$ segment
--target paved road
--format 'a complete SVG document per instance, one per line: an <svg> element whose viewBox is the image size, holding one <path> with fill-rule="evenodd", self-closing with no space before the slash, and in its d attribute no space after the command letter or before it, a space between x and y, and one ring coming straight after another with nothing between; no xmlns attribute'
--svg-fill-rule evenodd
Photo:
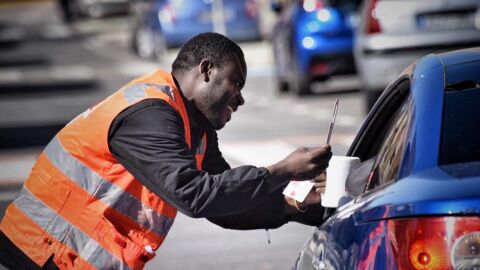
<svg viewBox="0 0 480 270"><path fill-rule="evenodd" d="M129 80L158 66L168 68L168 64L174 58L176 51L172 50L161 63L142 60L131 54L128 48L128 20L121 17L80 22L67 29L60 23L52 2L44 1L37 4L4 7L0 6L0 119L0 216L3 216L4 206L11 201L42 148L54 132L76 115L114 91ZM300 145L317 145L324 142L335 98L340 97L340 107L332 141L334 154L343 155L364 117L362 102L358 93L358 80L354 77L344 77L314 86L315 95L302 98L278 94L274 88L272 57L269 42L242 43L249 69L244 94L247 103L234 114L231 122L219 132L220 146L227 160L234 166L248 164L263 166L275 162ZM157 256L147 269L289 269L312 228L304 225L292 224L270 231L271 243L267 244L267 233L263 230L243 232L222 229L203 220L190 219L180 214Z"/></svg>

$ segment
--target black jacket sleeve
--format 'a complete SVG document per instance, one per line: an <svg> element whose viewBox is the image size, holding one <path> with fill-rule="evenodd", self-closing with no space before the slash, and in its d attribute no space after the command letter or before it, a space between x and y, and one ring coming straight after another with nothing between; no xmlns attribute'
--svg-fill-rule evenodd
<svg viewBox="0 0 480 270"><path fill-rule="evenodd" d="M270 229L277 228L290 221L298 222L306 225L319 226L323 221L324 208L320 204L310 206L306 212L302 213L298 213L288 216L285 215L285 201L282 192L282 188L268 195L268 199L264 202L255 207L236 214L221 216L208 217L209 221L224 228L241 230L260 229ZM213 174L218 173L231 168L223 157L218 147L218 140L215 132L208 134L207 153L203 163L203 169Z"/></svg>
<svg viewBox="0 0 480 270"><path fill-rule="evenodd" d="M280 190L270 195L267 201L254 208L235 214L223 216L209 217L208 220L213 223L227 229L245 230L256 229L270 229L277 228L291 221L297 222L305 225L316 226L320 226L324 220L324 210L326 209L319 204L309 206L307 212L298 212L286 217L284 208L285 206L284 197Z"/></svg>
<svg viewBox="0 0 480 270"><path fill-rule="evenodd" d="M211 174L218 174L230 169L231 169L230 165L224 159L222 154L219 149L218 144L218 139L217 135L215 131L207 131L207 146L206 153L203 160L202 165L202 169L206 171Z"/></svg>
<svg viewBox="0 0 480 270"><path fill-rule="evenodd" d="M213 223L224 228L242 230L276 228L288 222L284 209L285 205L284 197L280 189L269 195L266 201L261 203L257 206L239 213L222 216L209 217L208 220ZM218 138L216 132L213 131L209 132L207 130L207 149L205 157L202 164L202 168L211 174L218 174L230 169L230 165L225 160L218 147Z"/></svg>
<svg viewBox="0 0 480 270"><path fill-rule="evenodd" d="M252 166L243 166L212 174L206 171L196 169L194 155L194 151L190 150L185 141L183 122L179 114L164 101L151 99L143 101L129 108L118 116L112 124L109 134L109 144L111 152L124 167L153 192L160 196L184 214L193 217L200 217L221 216L238 213L258 206L268 200L268 171L264 168L259 168Z"/></svg>
<svg viewBox="0 0 480 270"><path fill-rule="evenodd" d="M283 196L279 190L269 196L266 202L264 202L253 208L236 214L221 216L209 217L208 220L213 223L224 228L240 230L263 229L271 229L280 227L289 221L289 220L284 211L285 204Z"/></svg>

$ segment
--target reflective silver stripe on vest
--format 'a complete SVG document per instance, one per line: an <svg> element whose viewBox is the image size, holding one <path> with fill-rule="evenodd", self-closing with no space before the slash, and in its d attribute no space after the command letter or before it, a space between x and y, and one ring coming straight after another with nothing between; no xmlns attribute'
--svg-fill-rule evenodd
<svg viewBox="0 0 480 270"><path fill-rule="evenodd" d="M159 90L164 93L167 94L170 98L174 99L173 89L169 86L168 85L156 84L135 84L122 91L124 92L124 96L127 101L127 102L132 103L145 97L146 95L145 91L149 88L153 88Z"/></svg>
<svg viewBox="0 0 480 270"><path fill-rule="evenodd" d="M90 194L101 201L137 222L141 226L150 230L160 236L166 236L173 223L174 219L162 215L149 207L132 195L106 180L101 177L72 156L66 151L60 143L56 135L47 146L44 151L47 157L53 164L57 168L66 176Z"/></svg>
<svg viewBox="0 0 480 270"><path fill-rule="evenodd" d="M21 190L19 195L13 203L27 216L52 236L76 252L82 258L98 269L123 269L130 270L130 268L119 259L112 255L95 241L86 235L76 227L66 221L59 215L42 202L35 197L25 186Z"/></svg>

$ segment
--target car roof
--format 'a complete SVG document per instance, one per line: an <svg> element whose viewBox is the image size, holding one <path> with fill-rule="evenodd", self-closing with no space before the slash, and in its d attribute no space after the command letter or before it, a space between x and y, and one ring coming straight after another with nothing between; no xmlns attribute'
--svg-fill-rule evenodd
<svg viewBox="0 0 480 270"><path fill-rule="evenodd" d="M438 56L441 60L444 66L448 66L462 63L467 62L480 60L480 47L473 47L475 48L470 48L438 54Z"/></svg>
<svg viewBox="0 0 480 270"><path fill-rule="evenodd" d="M473 62L480 61L480 47L473 48L428 55L422 58L413 65L413 70L406 69L406 73L410 73L412 82L411 91L416 101L415 120L417 124L415 130L415 146L410 150L415 151L416 158L412 168L413 173L438 166L439 162L438 158L441 144L440 137L442 130L445 90L449 83L448 78L454 78L454 76L449 76L449 66Z"/></svg>

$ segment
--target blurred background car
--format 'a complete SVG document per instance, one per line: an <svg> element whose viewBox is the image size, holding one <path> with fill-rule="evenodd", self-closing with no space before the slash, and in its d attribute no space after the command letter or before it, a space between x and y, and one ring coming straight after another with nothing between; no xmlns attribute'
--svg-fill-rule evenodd
<svg viewBox="0 0 480 270"><path fill-rule="evenodd" d="M216 32L223 33L235 41L250 41L262 39L259 24L259 7L256 0L200 0L196 1L176 0L137 0L132 2L133 24L132 44L135 52L142 57L150 58L155 57L160 57L166 48L178 47L195 35L202 32Z"/></svg>
<svg viewBox="0 0 480 270"><path fill-rule="evenodd" d="M425 56L415 64L408 67L386 89L372 109L349 149L347 156L359 157L363 163L349 171L346 184L350 200L341 206L319 227L307 241L293 269L477 269L480 262L480 199L478 195L480 183L480 129L478 125L480 114L480 47L471 49Z"/></svg>
<svg viewBox="0 0 480 270"><path fill-rule="evenodd" d="M98 18L103 16L117 14L126 14L128 10L129 2L128 0L75 0L78 10L79 14L82 15L89 16L94 18Z"/></svg>
<svg viewBox="0 0 480 270"><path fill-rule="evenodd" d="M427 1L407 0L364 0L360 14L360 24L357 30L354 50L356 63L365 97L367 107L371 108L385 86L412 61L428 53L475 46L480 44L480 0L431 0Z"/></svg>
<svg viewBox="0 0 480 270"><path fill-rule="evenodd" d="M278 89L281 93L289 90L298 95L305 95L311 92L310 86L312 81L318 80L323 81L334 75L355 73L352 50L353 46L353 33L355 28L356 12L361 0L297 0L293 1L274 1L271 6L280 14L272 32L272 42L277 74Z"/></svg>
<svg viewBox="0 0 480 270"><path fill-rule="evenodd" d="M60 7L63 14L64 22L71 22L75 19L81 17L85 17L98 18L109 15L122 14L126 14L129 9L129 0L59 0Z"/></svg>

